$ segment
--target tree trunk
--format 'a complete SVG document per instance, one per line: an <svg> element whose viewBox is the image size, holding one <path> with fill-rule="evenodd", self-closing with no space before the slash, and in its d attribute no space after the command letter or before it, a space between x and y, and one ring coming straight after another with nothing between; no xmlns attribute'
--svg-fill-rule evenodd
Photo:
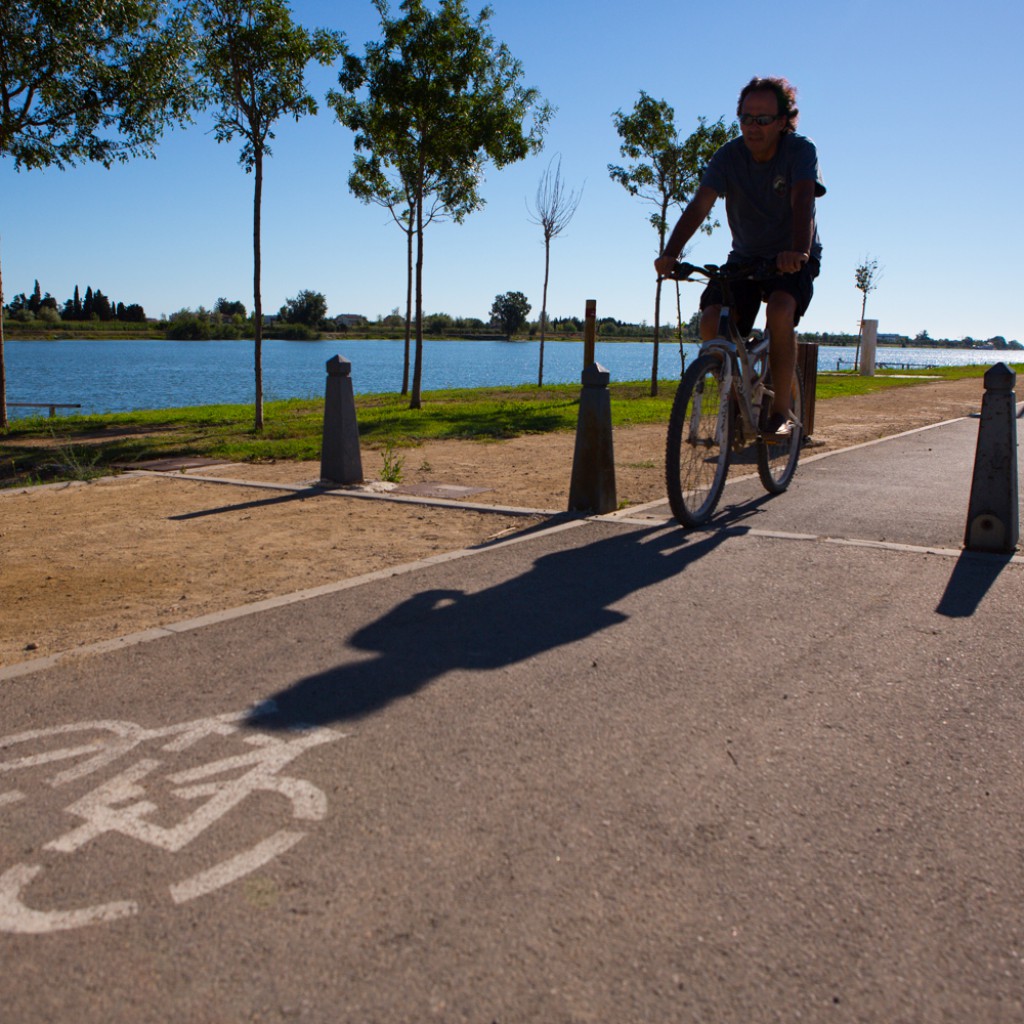
<svg viewBox="0 0 1024 1024"><path fill-rule="evenodd" d="M538 387L542 387L543 381L544 351L546 320L546 309L549 275L549 264L550 236L545 236L545 268L542 298L542 306L540 328L540 345L538 379Z"/></svg>
<svg viewBox="0 0 1024 1024"><path fill-rule="evenodd" d="M676 281L675 291L676 295L677 318L678 328L678 339L681 365L680 376L685 369L684 331L681 316L681 306L680 283Z"/></svg>
<svg viewBox="0 0 1024 1024"><path fill-rule="evenodd" d="M654 335L651 384L650 393L651 397L657 396L658 390L658 368L660 332L660 308L662 284L660 277L657 282L656 289Z"/></svg>
<svg viewBox="0 0 1024 1024"><path fill-rule="evenodd" d="M863 293L862 310L859 326L859 330L855 356L854 367L855 373L859 368L859 358L863 333L864 316L866 309L867 290Z"/></svg>
<svg viewBox="0 0 1024 1024"><path fill-rule="evenodd" d="M660 309L662 286L662 280L659 276L656 287L652 368L650 395L656 398L658 391L658 371L660 332ZM665 242L668 206L667 200L662 200L658 233L658 254L664 253Z"/></svg>
<svg viewBox="0 0 1024 1024"><path fill-rule="evenodd" d="M4 358L3 306L2 266L0 268L0 429L6 429L8 425L7 403L6 396L6 374Z"/></svg>
<svg viewBox="0 0 1024 1024"><path fill-rule="evenodd" d="M255 170L253 236L254 258L254 357L255 383L255 430L260 433L264 427L263 408L262 365L262 335L263 323L261 291L261 209L263 170L261 147L255 146Z"/></svg>
<svg viewBox="0 0 1024 1024"><path fill-rule="evenodd" d="M417 197L416 210L416 224L417 246L415 277L415 351L413 381L409 409L421 409L421 390L423 343L422 273L423 267L424 245L423 235L424 231L422 210L423 198L422 193Z"/></svg>
<svg viewBox="0 0 1024 1024"><path fill-rule="evenodd" d="M413 295L413 281L414 267L413 262L414 216L412 206L410 206L409 215L409 223L407 231L407 297L405 319L403 376L401 394L406 395L409 391L410 349Z"/></svg>

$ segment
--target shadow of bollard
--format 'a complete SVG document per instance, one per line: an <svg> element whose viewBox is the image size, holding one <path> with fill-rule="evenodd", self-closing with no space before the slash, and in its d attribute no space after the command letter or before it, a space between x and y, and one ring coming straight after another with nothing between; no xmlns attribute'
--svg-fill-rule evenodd
<svg viewBox="0 0 1024 1024"><path fill-rule="evenodd" d="M1019 516L1016 426L1015 373L1005 363L999 362L984 374L985 391L983 399L964 544L968 550L1007 553L1015 551L1019 538Z"/></svg>
<svg viewBox="0 0 1024 1024"><path fill-rule="evenodd" d="M321 460L321 484L325 486L362 483L363 476L350 361L337 354L326 362L327 380L326 385Z"/></svg>

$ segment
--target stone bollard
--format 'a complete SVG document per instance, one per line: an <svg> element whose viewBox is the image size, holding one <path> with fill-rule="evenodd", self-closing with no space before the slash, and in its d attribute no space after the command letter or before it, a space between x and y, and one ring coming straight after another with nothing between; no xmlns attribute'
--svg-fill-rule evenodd
<svg viewBox="0 0 1024 1024"><path fill-rule="evenodd" d="M327 379L326 383L321 462L321 484L325 486L361 483L363 479L350 361L337 354L326 363Z"/></svg>
<svg viewBox="0 0 1024 1024"><path fill-rule="evenodd" d="M569 510L605 514L616 510L617 504L613 448L610 394L608 387L611 374L603 367L595 362L583 369L579 412L569 499Z"/></svg>
<svg viewBox="0 0 1024 1024"><path fill-rule="evenodd" d="M1015 374L1005 363L999 362L984 374L984 391L964 544L967 550L1006 553L1013 553L1019 540L1018 482L1015 396L1014 392Z"/></svg>

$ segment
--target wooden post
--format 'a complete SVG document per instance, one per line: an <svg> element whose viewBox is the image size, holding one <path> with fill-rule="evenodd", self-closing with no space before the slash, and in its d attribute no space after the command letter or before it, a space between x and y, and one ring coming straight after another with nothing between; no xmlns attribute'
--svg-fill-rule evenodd
<svg viewBox="0 0 1024 1024"><path fill-rule="evenodd" d="M586 305L584 332L584 357L583 361L584 369L592 365L595 361L596 323L596 300L588 299Z"/></svg>

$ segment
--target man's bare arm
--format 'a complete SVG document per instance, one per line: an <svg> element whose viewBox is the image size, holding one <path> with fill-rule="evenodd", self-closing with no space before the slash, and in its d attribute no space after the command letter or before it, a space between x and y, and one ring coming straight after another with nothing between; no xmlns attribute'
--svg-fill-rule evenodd
<svg viewBox="0 0 1024 1024"><path fill-rule="evenodd" d="M814 234L815 202L815 182L811 180L802 180L793 183L791 190L792 221L793 225L792 250L777 254L777 265L780 272L787 273L797 272L810 259L810 250Z"/></svg>
<svg viewBox="0 0 1024 1024"><path fill-rule="evenodd" d="M655 268L660 277L670 273L686 244L698 230L711 211L718 196L714 189L701 185L693 198L684 210L674 228L662 254L655 262Z"/></svg>

